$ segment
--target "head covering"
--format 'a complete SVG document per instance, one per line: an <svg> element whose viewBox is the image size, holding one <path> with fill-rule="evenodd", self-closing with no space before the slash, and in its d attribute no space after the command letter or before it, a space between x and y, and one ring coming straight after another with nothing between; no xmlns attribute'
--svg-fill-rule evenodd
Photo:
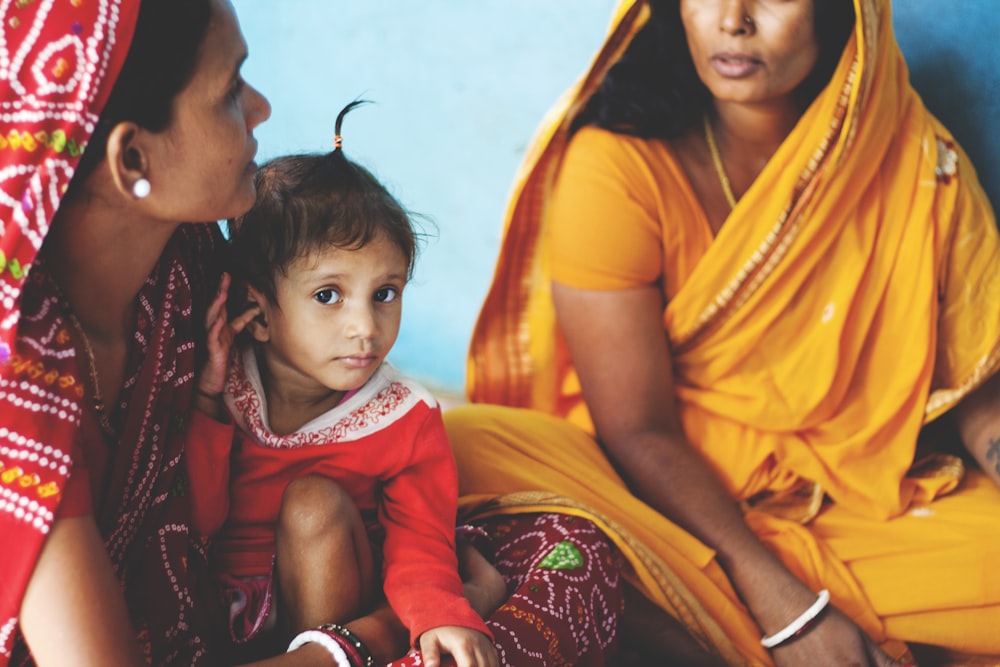
<svg viewBox="0 0 1000 667"><path fill-rule="evenodd" d="M4 225L0 245L0 377L6 382L15 371L10 364L20 312L22 289L51 222L127 54L140 3L126 0L38 0L4 3L0 15L0 216ZM21 407L39 424L48 420L43 399L34 404L3 390L4 419L0 427L0 528L6 545L0 563L0 665L8 660L22 596L44 538L53 520L59 493L72 465L68 457L48 443L15 436L14 419L6 408ZM30 369L18 386L29 396L45 396L43 373ZM73 404L62 401L61 408L70 412Z"/></svg>
<svg viewBox="0 0 1000 667"><path fill-rule="evenodd" d="M3 234L0 240L0 364L10 357L19 314L18 302L23 283L37 253L126 56L140 3L121 0L39 0L7 3L0 18L0 101L0 218L3 222Z"/></svg>

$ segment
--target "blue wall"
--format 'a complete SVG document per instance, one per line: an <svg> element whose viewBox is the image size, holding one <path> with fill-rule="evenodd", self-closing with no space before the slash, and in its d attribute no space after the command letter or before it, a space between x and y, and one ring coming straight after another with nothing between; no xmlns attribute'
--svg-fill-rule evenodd
<svg viewBox="0 0 1000 667"><path fill-rule="evenodd" d="M293 151L330 149L336 112L357 96L377 103L354 111L344 124L345 151L374 171L407 207L428 217L424 227L435 235L424 247L414 280L406 292L403 327L391 360L438 391L461 392L468 338L491 277L507 195L525 147L546 110L586 67L603 37L616 0L283 0L279 4L257 0L234 0L252 53L245 69L248 79L269 96L273 106L272 119L258 130L262 159ZM949 125L969 152L995 201L1000 201L1000 50L1000 4L994 0L897 0L895 23L915 81L930 107Z"/></svg>
<svg viewBox="0 0 1000 667"><path fill-rule="evenodd" d="M894 0L894 24L899 42L910 68L911 80L930 110L936 114L955 135L972 160L995 208L1000 208L1000 40L1000 1L990 0Z"/></svg>

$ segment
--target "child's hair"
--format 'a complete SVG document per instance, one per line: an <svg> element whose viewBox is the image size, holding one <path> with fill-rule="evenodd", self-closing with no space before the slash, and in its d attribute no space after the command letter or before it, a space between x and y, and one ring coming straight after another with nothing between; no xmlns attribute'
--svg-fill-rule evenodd
<svg viewBox="0 0 1000 667"><path fill-rule="evenodd" d="M242 216L229 221L229 230L233 251L231 268L235 286L252 285L274 304L276 297L276 281L279 270L284 276L293 261L316 250L332 246L348 250L361 248L382 233L402 251L407 263L407 278L411 277L417 248L417 236L407 211L368 170L347 158L340 146L340 134L343 118L351 110L366 101L356 100L340 111L335 124L335 149L328 154L296 154L273 159L260 168L256 177L257 196L254 207ZM238 298L231 301L231 312L239 312L247 304Z"/></svg>

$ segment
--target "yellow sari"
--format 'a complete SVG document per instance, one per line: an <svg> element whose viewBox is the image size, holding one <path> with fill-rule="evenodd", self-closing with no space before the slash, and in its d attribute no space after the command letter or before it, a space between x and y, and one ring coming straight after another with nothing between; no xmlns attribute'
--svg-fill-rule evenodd
<svg viewBox="0 0 1000 667"><path fill-rule="evenodd" d="M1000 244L992 211L966 158L909 85L907 70L892 33L888 0L855 0L856 27L830 83L810 107L707 248L691 250L690 266L663 312L684 429L748 511L747 522L792 571L815 590L829 588L835 603L895 655L905 655L904 641L921 641L971 653L1000 655L1000 578L990 567L1000 553L1000 493L979 471L965 472L961 460L940 454L915 462L917 440L923 426L948 410L1000 368ZM632 565L628 575L648 597L684 623L703 646L734 664L771 664L757 629L707 548L631 495L591 437L593 430L568 353L559 335L549 292L551 272L547 217L573 117L648 16L644 2L626 1L618 9L607 41L589 70L548 115L517 178L496 273L473 336L468 376L470 400L531 410L470 405L446 416L459 464L463 508L468 514L561 511L588 517L604 529ZM682 178L675 199L694 198ZM737 458L716 443L740 443Z"/></svg>

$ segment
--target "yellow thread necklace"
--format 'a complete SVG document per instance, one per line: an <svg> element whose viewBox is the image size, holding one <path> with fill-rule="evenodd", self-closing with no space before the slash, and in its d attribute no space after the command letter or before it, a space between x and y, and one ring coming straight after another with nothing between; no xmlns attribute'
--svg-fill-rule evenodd
<svg viewBox="0 0 1000 667"><path fill-rule="evenodd" d="M714 135L708 114L704 114L703 118L705 139L711 155L716 172L726 199L731 209L735 208L737 204L737 200L733 192L730 181L726 173Z"/></svg>

